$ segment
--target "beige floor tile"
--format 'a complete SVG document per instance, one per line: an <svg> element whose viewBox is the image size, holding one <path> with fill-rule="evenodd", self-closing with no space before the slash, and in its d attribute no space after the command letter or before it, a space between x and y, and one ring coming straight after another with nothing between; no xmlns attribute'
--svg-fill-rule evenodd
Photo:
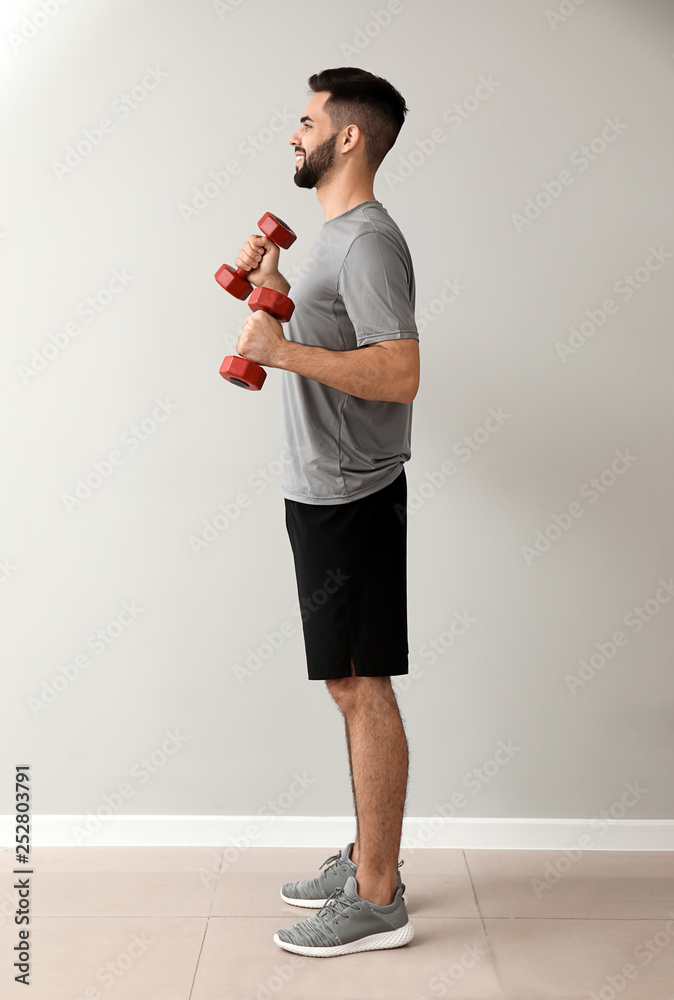
<svg viewBox="0 0 674 1000"><path fill-rule="evenodd" d="M38 916L139 916L146 915L169 916L208 916L217 880L217 872L221 865L222 849L185 847L37 847L32 854L33 882L33 912ZM11 871L11 864L4 870Z"/></svg>
<svg viewBox="0 0 674 1000"><path fill-rule="evenodd" d="M401 849L399 858L405 862L401 869L403 880L406 872L433 873L431 874L442 873L450 875L464 875L468 872L463 849L430 849L417 848L413 849Z"/></svg>
<svg viewBox="0 0 674 1000"><path fill-rule="evenodd" d="M276 918L243 918L211 918L207 933L191 1000L277 1000L420 1000L445 995L460 1000L503 1000L479 920L452 920L414 919L415 939L402 948L323 959L295 956L273 943L273 934L284 924ZM439 979L444 974L451 986Z"/></svg>
<svg viewBox="0 0 674 1000"><path fill-rule="evenodd" d="M306 877L317 873L321 865L330 857L341 852L345 844L317 848L309 847L261 847L253 846L240 848L229 846L218 848L222 855L222 871L253 872L273 872L284 869L292 873L285 879ZM294 877L292 872L299 872Z"/></svg>
<svg viewBox="0 0 674 1000"><path fill-rule="evenodd" d="M622 1000L670 1000L674 995L674 927L671 923L667 931L665 921L640 920L520 919L486 919L485 924L500 979L504 986L506 1000L552 1000L556 998L618 998Z"/></svg>
<svg viewBox="0 0 674 1000"><path fill-rule="evenodd" d="M196 872L169 871L98 871L54 872L37 870L33 878L33 913L40 917L80 916L208 916L213 895L213 886L204 884Z"/></svg>
<svg viewBox="0 0 674 1000"><path fill-rule="evenodd" d="M32 853L33 867L43 871L65 872L114 871L129 872L138 871L181 871L186 872L197 871L202 868L217 872L221 864L223 847L150 846L114 847L84 845L80 847L34 847Z"/></svg>
<svg viewBox="0 0 674 1000"><path fill-rule="evenodd" d="M14 850L7 846L0 847L0 871L5 872L11 871L14 868L15 856Z"/></svg>
<svg viewBox="0 0 674 1000"><path fill-rule="evenodd" d="M410 914L418 914L424 917L466 919L477 919L480 915L471 883L468 875L451 876L440 872L436 874L429 873L411 874L408 878L402 877L406 887L405 894L406 905Z"/></svg>
<svg viewBox="0 0 674 1000"><path fill-rule="evenodd" d="M575 861L560 851L518 851L466 850L465 854L481 913L486 917L511 917L548 918L567 917L609 919L665 918L674 907L674 854L667 852L616 852L584 851Z"/></svg>
<svg viewBox="0 0 674 1000"><path fill-rule="evenodd" d="M16 942L14 928L6 925L0 929L0 948L2 952L2 982L0 994L4 1000L16 1000L28 997L32 1000L81 1000L89 989L97 1000L188 1000L206 925L205 918L34 918L32 925L32 943L33 955L30 987L13 983L13 973L8 973L6 959ZM224 996L217 992L213 997Z"/></svg>

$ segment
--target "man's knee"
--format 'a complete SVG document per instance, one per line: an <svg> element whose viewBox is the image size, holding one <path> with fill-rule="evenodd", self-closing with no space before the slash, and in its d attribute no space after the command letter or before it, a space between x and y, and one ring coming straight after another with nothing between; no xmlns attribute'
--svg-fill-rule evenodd
<svg viewBox="0 0 674 1000"><path fill-rule="evenodd" d="M325 682L332 696L340 706L358 705L366 701L375 700L383 696L388 698L395 697L389 676L383 676L373 677L352 675L348 677L329 679Z"/></svg>
<svg viewBox="0 0 674 1000"><path fill-rule="evenodd" d="M334 678L326 679L325 683L333 698L337 701L343 700L350 696L353 692L354 686L353 682L355 678L351 677Z"/></svg>

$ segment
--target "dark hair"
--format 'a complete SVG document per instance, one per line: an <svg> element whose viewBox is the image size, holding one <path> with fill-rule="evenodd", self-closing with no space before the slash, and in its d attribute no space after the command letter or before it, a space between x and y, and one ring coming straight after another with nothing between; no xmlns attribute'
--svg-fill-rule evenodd
<svg viewBox="0 0 674 1000"><path fill-rule="evenodd" d="M367 166L377 168L394 144L405 119L408 109L401 94L385 79L358 68L350 67L339 67L312 75L307 81L313 93L330 92L324 107L336 132L350 124L356 124L363 134L365 141L365 161Z"/></svg>

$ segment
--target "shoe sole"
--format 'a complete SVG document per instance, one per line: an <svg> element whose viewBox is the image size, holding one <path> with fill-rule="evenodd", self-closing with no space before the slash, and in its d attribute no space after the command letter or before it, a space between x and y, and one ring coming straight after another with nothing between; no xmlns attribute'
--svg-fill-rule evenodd
<svg viewBox="0 0 674 1000"><path fill-rule="evenodd" d="M287 903L291 905L312 908L320 908L328 899L309 899L291 898L284 895L282 891L280 893L282 899Z"/></svg>
<svg viewBox="0 0 674 1000"><path fill-rule="evenodd" d="M360 952L393 948L406 945L414 938L415 932L412 924L409 920L404 926L393 931L380 933L368 936L346 944L330 947L318 947L302 946L283 941L278 934L274 934L274 942L283 949L293 953L309 957L333 957Z"/></svg>

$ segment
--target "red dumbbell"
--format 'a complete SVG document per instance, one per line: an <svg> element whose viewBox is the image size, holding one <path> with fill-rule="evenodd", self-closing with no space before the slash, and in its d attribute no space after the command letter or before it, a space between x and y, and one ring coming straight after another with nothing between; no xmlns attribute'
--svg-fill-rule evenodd
<svg viewBox="0 0 674 1000"><path fill-rule="evenodd" d="M294 310L294 303L284 294L265 286L255 288L246 280L249 272L242 268L235 269L225 263L216 273L215 277L219 284L238 299L243 300L249 297L249 307L253 310L260 309L270 314L281 322L287 322L291 317ZM219 369L222 377L234 384L252 390L260 390L266 378L266 373L262 367L240 356L227 356ZM280 248L287 249L295 242L296 235L285 223L268 211L258 222L258 226L265 235Z"/></svg>
<svg viewBox="0 0 674 1000"><path fill-rule="evenodd" d="M266 372L261 366L238 355L225 357L220 368L220 373L222 377L234 384L250 390L257 390L261 389L266 378ZM275 290L265 286L260 286L253 291L249 298L248 303L251 310L261 310L267 312L281 322L287 322L292 316L294 309L294 304L290 298Z"/></svg>
<svg viewBox="0 0 674 1000"><path fill-rule="evenodd" d="M254 288L247 279L249 272L243 268L235 268L225 263L215 274L215 278L221 286L236 298L242 300L246 300ZM287 249L296 241L296 235L281 219L267 211L258 222L258 226L265 235L280 248Z"/></svg>

